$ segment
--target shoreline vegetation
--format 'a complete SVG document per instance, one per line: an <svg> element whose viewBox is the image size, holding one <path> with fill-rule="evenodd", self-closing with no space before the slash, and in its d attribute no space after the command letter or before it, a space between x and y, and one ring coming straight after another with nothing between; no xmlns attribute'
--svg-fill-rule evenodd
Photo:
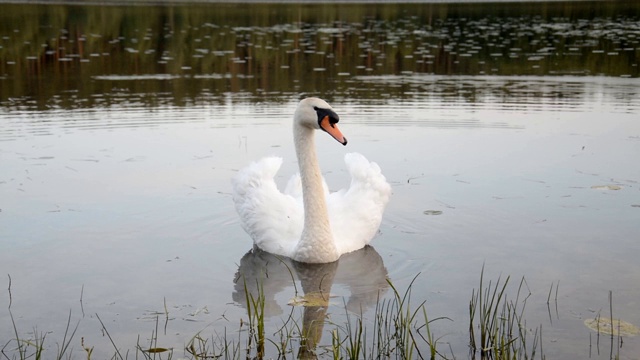
<svg viewBox="0 0 640 360"><path fill-rule="evenodd" d="M446 317L433 317L429 315L427 301L412 299L412 289L419 274L413 278L407 289L398 289L387 279L392 292L390 297L378 298L373 315L356 314L344 308L334 310L345 313L340 320L327 316L329 294L323 293L323 289L306 292L301 303L291 303L291 313L281 318L282 326L274 333L265 332L265 300L263 287L258 283L252 292L245 282L246 298L246 316L236 321L238 328L214 329L208 334L203 330L185 338L183 349L166 347L160 338L164 319L164 333L170 316L165 304L165 314L156 314L155 327L145 342L139 334L135 349L122 349L112 337L112 333L96 313L103 336L109 339L111 359L170 359L175 358L202 359L236 359L291 358L314 359L318 358L347 359L454 359L466 355L455 354L446 334L439 333L440 322L453 321ZM527 325L525 310L531 292L524 277L519 280L516 290L509 277L486 281L483 267L478 288L472 289L469 303L468 346L470 359L546 359L543 344L543 325ZM81 320L74 322L70 310L62 338L52 339L47 332L39 332L35 326L31 335L26 335L12 313L11 279L9 275L9 311L11 324L3 324L13 327L15 337L0 345L1 359L91 359L95 350L77 330ZM631 334L600 325L602 329L594 327L595 338L588 346L606 349L605 341L609 337L611 358L619 358L623 337ZM547 300L550 317L557 308L559 282L551 285ZM614 324L611 292L609 298L609 317L598 314L595 322ZM302 308L302 316L293 309Z"/></svg>

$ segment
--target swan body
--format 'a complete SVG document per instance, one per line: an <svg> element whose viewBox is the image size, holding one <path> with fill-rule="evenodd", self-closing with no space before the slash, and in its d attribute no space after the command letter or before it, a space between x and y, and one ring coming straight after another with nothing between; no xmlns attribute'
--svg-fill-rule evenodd
<svg viewBox="0 0 640 360"><path fill-rule="evenodd" d="M277 188L274 178L282 164L282 159L277 157L264 158L239 171L232 181L234 203L244 229L252 238L257 247L269 253L288 257L303 263L327 263L335 261L342 255L362 248L369 243L378 230L384 209L390 197L391 189L377 164L369 161L361 154L351 153L345 155L345 162L352 179L349 188L330 193L319 168L315 146L314 130L323 130L345 146L347 141L336 125L340 119L328 103L318 98L307 98L300 102L294 114L293 135L300 173L291 177L283 193Z"/></svg>

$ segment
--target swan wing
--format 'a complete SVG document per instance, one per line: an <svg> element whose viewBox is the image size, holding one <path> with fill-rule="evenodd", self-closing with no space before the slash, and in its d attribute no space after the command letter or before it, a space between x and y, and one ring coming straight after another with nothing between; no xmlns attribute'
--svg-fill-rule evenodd
<svg viewBox="0 0 640 360"><path fill-rule="evenodd" d="M251 164L238 172L232 181L234 205L239 215L242 227L252 238L256 246L265 251L278 255L291 257L302 232L303 224L303 208L299 176L294 176L289 182L284 193L279 190L273 178L282 165L282 158L276 157L267 157Z"/></svg>
<svg viewBox="0 0 640 360"><path fill-rule="evenodd" d="M362 155L358 153L347 153L345 157L345 162L352 179L349 188L332 193L328 197L328 208L333 235L340 255L360 249L368 244L378 231L384 210L389 200L391 193L391 188L376 162L370 162Z"/></svg>

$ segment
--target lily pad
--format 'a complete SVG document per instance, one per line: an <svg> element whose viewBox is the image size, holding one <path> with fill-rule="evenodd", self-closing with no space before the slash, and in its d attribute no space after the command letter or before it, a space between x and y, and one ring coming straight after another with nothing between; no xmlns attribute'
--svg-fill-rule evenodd
<svg viewBox="0 0 640 360"><path fill-rule="evenodd" d="M422 213L425 215L441 215L443 212L439 210L426 210Z"/></svg>
<svg viewBox="0 0 640 360"><path fill-rule="evenodd" d="M144 352L151 353L160 353L165 352L173 350L171 349L158 347L156 348L145 349L141 350Z"/></svg>
<svg viewBox="0 0 640 360"><path fill-rule="evenodd" d="M619 319L613 319L613 327L612 325L611 318L599 317L594 319L586 319L584 323L588 328L594 331L604 334L618 336L635 336L640 334L640 328L639 328L632 324Z"/></svg>
<svg viewBox="0 0 640 360"><path fill-rule="evenodd" d="M592 188L590 189L605 190L621 190L622 188L621 186L617 185L595 185L590 187Z"/></svg>
<svg viewBox="0 0 640 360"><path fill-rule="evenodd" d="M306 293L304 296L297 296L289 301L288 305L293 306L315 307L324 306L329 306L329 298L334 297L327 293L317 292Z"/></svg>

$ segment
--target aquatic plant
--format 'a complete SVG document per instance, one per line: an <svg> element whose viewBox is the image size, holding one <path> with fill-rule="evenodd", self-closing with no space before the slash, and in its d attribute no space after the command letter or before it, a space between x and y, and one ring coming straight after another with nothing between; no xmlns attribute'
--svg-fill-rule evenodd
<svg viewBox="0 0 640 360"><path fill-rule="evenodd" d="M529 334L524 317L526 302L531 294L524 277L521 280L514 300L508 300L507 287L510 279L509 275L502 283L500 276L493 285L491 280L487 285L484 280L484 264L480 278L479 290L473 289L469 306L469 324L470 346L472 356L479 351L481 359L533 359L539 344L542 359L542 344L541 340L542 326L534 330L532 342L528 344ZM525 295L522 300L521 295Z"/></svg>
<svg viewBox="0 0 640 360"><path fill-rule="evenodd" d="M346 312L346 320L344 325L336 325L332 332L332 354L334 359L351 359L398 358L403 359L426 358L435 359L437 354L446 359L437 349L438 340L435 336L430 327L431 322L449 318L441 317L429 320L426 309L426 301L422 301L414 308L411 302L411 290L418 274L402 294L391 281L387 280L393 291L393 297L389 299L378 299L372 325L369 329L363 321L363 315L355 317ZM430 349L428 356L422 352L426 348Z"/></svg>
<svg viewBox="0 0 640 360"><path fill-rule="evenodd" d="M292 311L283 320L282 326L269 336L265 323L265 290L259 282L253 292L244 284L248 320L240 319L238 328L232 332L215 330L207 337L202 330L191 336L184 346L184 357L195 359L261 359L268 357L283 359L287 357L349 359L417 359L456 358L450 345L443 349L442 337L437 337L434 326L443 320L452 320L447 317L429 317L425 299L416 304L412 302L412 288L419 275L415 276L404 291L400 291L391 281L387 281L393 292L391 298L378 298L372 315L351 313L343 304L345 316L325 321L328 298L326 293L322 301L302 301L306 306L291 306ZM533 359L539 354L539 359L544 359L542 348L542 326L529 330L524 315L527 300L531 295L526 280L522 278L513 299L510 299L509 278L486 282L483 267L478 290L473 288L469 305L469 345L472 359L479 353L481 359ZM33 332L33 338L23 338L10 311L15 337L4 344L0 352L5 359L44 359L46 333ZM163 346L158 334L161 312L157 312L153 331L147 344L142 345L138 336L134 357L146 359L172 359L176 349ZM66 328L55 359L72 358L71 345L79 325L73 327L70 312ZM101 318L96 314L103 334L112 342L113 359L127 359L130 354L120 350ZM86 359L91 359L94 348L85 345L83 337L80 341ZM321 315L312 317L298 317L300 309ZM330 334L330 343L319 343L322 333ZM325 322L330 325L328 329L322 330ZM169 319L165 304L165 319Z"/></svg>

